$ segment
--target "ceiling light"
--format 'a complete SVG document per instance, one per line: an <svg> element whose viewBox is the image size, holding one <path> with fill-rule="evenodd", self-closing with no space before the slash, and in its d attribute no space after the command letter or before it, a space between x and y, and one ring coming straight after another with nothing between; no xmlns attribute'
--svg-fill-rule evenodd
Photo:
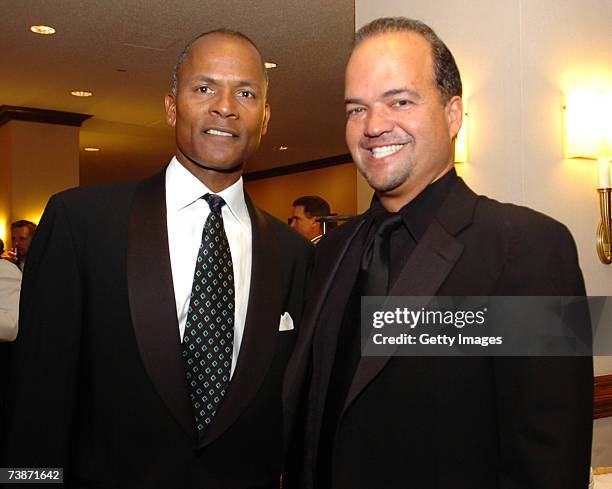
<svg viewBox="0 0 612 489"><path fill-rule="evenodd" d="M264 64L267 69L277 68L277 64L272 62L265 62Z"/></svg>
<svg viewBox="0 0 612 489"><path fill-rule="evenodd" d="M93 95L93 92L80 90L70 91L71 95L72 95L76 97L89 97Z"/></svg>
<svg viewBox="0 0 612 489"><path fill-rule="evenodd" d="M53 27L44 25L33 25L29 27L31 31L37 34L44 35L50 35L55 34L56 30Z"/></svg>
<svg viewBox="0 0 612 489"><path fill-rule="evenodd" d="M89 152L96 152L100 151L100 148L96 147L84 147L83 150Z"/></svg>
<svg viewBox="0 0 612 489"><path fill-rule="evenodd" d="M288 147L283 145L281 145L274 148L274 149L278 151L284 151L288 150Z"/></svg>

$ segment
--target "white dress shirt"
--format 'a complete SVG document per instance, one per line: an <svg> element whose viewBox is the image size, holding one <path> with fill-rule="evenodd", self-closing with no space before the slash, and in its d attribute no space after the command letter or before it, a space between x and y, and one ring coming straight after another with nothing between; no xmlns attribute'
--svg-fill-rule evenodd
<svg viewBox="0 0 612 489"><path fill-rule="evenodd" d="M4 259L0 259L0 341L12 341L17 337L19 301L22 273L16 265L9 261Z"/></svg>
<svg viewBox="0 0 612 489"><path fill-rule="evenodd" d="M184 334L197 257L202 237L203 228L210 211L208 203L200 197L212 192L192 174L174 157L167 168L166 175L166 197L167 223L170 258L179 330L181 342ZM242 177L237 182L217 194L223 198L226 204L222 208L222 215L232 257L235 295L234 340L231 373L233 375L237 361L243 336L250 288L252 257L252 245L251 222L244 196Z"/></svg>

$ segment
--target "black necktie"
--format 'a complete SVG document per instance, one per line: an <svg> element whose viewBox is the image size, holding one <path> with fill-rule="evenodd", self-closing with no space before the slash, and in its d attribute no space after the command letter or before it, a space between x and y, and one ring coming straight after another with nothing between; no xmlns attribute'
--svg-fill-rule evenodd
<svg viewBox="0 0 612 489"><path fill-rule="evenodd" d="M362 257L361 265L362 281L361 296L383 296L387 295L389 284L389 258L390 254L389 237L394 230L399 227L402 221L402 216L398 213L385 216L377 229L374 238L366 249Z"/></svg>
<svg viewBox="0 0 612 489"><path fill-rule="evenodd" d="M223 224L221 209L225 202L221 197L213 194L207 194L203 197L210 205L210 213L205 223L197 259L182 347L182 353L186 368L186 377L191 401L193 406L196 425L199 435L203 434L206 428L212 421L229 383L232 362L234 317L234 282L231 253Z"/></svg>

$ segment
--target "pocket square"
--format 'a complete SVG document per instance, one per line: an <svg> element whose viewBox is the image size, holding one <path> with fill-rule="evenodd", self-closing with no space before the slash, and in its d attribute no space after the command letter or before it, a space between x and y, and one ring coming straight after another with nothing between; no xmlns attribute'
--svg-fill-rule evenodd
<svg viewBox="0 0 612 489"><path fill-rule="evenodd" d="M288 312L286 312L281 316L279 326L279 331L286 331L293 330L294 326L292 318Z"/></svg>

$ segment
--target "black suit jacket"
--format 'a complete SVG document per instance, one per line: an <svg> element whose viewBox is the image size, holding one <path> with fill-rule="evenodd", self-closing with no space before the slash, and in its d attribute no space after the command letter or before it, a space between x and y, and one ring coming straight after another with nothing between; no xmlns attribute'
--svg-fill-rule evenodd
<svg viewBox="0 0 612 489"><path fill-rule="evenodd" d="M587 486L592 424L592 358L444 357L390 357L361 357L340 418L332 460L333 489L377 488L532 489L576 489ZM389 296L440 296L584 295L584 286L572 237L563 225L535 211L477 196L459 178L390 290ZM296 350L286 373L285 388L286 431L293 441L288 457L286 480L305 488L313 487L325 394L336 386L329 384L344 309L358 272L359 256L350 256L362 248L351 246L366 218L361 216L330 234L317 247L314 280L318 284L316 293L309 301Z"/></svg>
<svg viewBox="0 0 612 489"><path fill-rule="evenodd" d="M34 467L64 467L68 487L117 488L240 488L278 485L282 447L281 380L295 340L296 331L279 331L279 319L287 311L298 326L301 318L303 294L312 247L280 221L255 208L247 197L253 232L252 275L244 336L236 368L223 402L202 441L198 442L185 382L168 247L165 204L165 172L139 183L74 189L51 197L31 248L23 284L20 332L15 352L3 466Z"/></svg>

